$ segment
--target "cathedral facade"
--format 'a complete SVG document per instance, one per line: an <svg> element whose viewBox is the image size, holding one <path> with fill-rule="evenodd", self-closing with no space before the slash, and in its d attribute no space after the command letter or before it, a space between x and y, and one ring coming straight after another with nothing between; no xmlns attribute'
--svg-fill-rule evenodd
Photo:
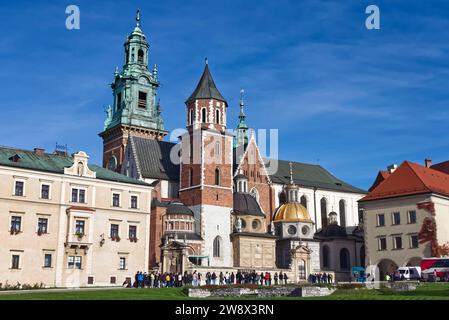
<svg viewBox="0 0 449 320"><path fill-rule="evenodd" d="M308 274L324 271L334 273L337 278L346 279L350 272L350 266L364 266L363 237L354 236L360 228L357 201L365 195L364 191L339 180L319 165L265 158L260 151L254 135L247 125L242 95L236 131L226 113L230 107L216 85L207 62L197 85L185 102L184 111L186 130L177 143L163 141L166 135L159 103L156 98L156 91L159 85L156 66L149 72L149 45L140 27L139 15L136 27L125 42L125 63L121 71L116 70L112 87L114 102L108 109L102 137L104 147L103 166L153 185L150 220L149 267L166 272L183 272L187 270L250 270L287 272L297 281L307 279ZM268 169L275 164L278 168L273 173ZM339 251L329 253L329 247Z"/></svg>

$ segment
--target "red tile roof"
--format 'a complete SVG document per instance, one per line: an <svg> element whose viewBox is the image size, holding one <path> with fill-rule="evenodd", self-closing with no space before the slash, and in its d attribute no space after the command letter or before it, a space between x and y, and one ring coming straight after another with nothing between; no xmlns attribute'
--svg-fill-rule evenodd
<svg viewBox="0 0 449 320"><path fill-rule="evenodd" d="M385 180L376 187L366 196L359 201L365 201L374 200L424 193L435 193L449 196L449 174L419 165L411 162L405 161Z"/></svg>

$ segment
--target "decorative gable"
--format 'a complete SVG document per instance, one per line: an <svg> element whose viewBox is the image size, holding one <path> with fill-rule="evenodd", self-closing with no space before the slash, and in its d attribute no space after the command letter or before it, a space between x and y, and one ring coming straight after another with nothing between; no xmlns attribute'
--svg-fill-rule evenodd
<svg viewBox="0 0 449 320"><path fill-rule="evenodd" d="M72 166L64 169L64 174L75 176L85 177L90 178L96 178L96 172L93 171L88 168L88 159L89 157L85 152L81 151L77 152L79 153L74 154L74 158L73 156L74 161Z"/></svg>

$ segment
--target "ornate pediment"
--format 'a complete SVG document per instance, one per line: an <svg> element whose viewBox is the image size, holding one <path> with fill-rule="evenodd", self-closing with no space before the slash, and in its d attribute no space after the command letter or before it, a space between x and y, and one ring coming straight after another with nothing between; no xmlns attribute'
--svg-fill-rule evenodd
<svg viewBox="0 0 449 320"><path fill-rule="evenodd" d="M88 164L88 159L89 157L85 152L81 151L77 152L79 153L74 154L73 158L74 160L73 165L70 167L64 169L64 174L76 176L92 178L96 178L96 172L93 171L89 169Z"/></svg>

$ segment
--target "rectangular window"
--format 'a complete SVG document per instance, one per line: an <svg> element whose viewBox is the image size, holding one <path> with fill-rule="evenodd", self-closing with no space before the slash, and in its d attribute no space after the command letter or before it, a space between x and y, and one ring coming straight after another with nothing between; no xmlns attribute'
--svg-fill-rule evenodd
<svg viewBox="0 0 449 320"><path fill-rule="evenodd" d="M119 269L121 270L125 270L126 268L126 258L121 257L120 260L119 265Z"/></svg>
<svg viewBox="0 0 449 320"><path fill-rule="evenodd" d="M19 269L20 265L20 256L18 255L12 255L12 260L11 269Z"/></svg>
<svg viewBox="0 0 449 320"><path fill-rule="evenodd" d="M129 226L129 239L136 239L137 237L137 226Z"/></svg>
<svg viewBox="0 0 449 320"><path fill-rule="evenodd" d="M48 231L48 219L46 218L38 218L38 228L37 232L41 234L46 234Z"/></svg>
<svg viewBox="0 0 449 320"><path fill-rule="evenodd" d="M71 269L81 269L82 265L82 257L80 256L69 256L68 259L68 268Z"/></svg>
<svg viewBox="0 0 449 320"><path fill-rule="evenodd" d="M44 184L42 184L41 189L41 199L49 199L50 197L50 185Z"/></svg>
<svg viewBox="0 0 449 320"><path fill-rule="evenodd" d="M394 249L402 249L402 236L395 236L394 235L393 240Z"/></svg>
<svg viewBox="0 0 449 320"><path fill-rule="evenodd" d="M16 181L15 184L15 191L14 195L17 196L23 196L24 194L24 182L22 181Z"/></svg>
<svg viewBox="0 0 449 320"><path fill-rule="evenodd" d="M111 224L110 234L111 238L118 238L119 236L119 225L117 224Z"/></svg>
<svg viewBox="0 0 449 320"><path fill-rule="evenodd" d="M377 225L378 227L385 226L385 215L383 214L378 214L377 217Z"/></svg>
<svg viewBox="0 0 449 320"><path fill-rule="evenodd" d="M379 251L387 250L387 244L386 237L381 237L379 238L378 239L378 247Z"/></svg>
<svg viewBox="0 0 449 320"><path fill-rule="evenodd" d="M116 277L115 276L111 276L110 279L110 284L116 284Z"/></svg>
<svg viewBox="0 0 449 320"><path fill-rule="evenodd" d="M400 223L400 212L393 212L392 215L392 224L395 225L399 225Z"/></svg>
<svg viewBox="0 0 449 320"><path fill-rule="evenodd" d="M44 257L44 267L47 268L48 268L52 267L52 255L50 254L45 254Z"/></svg>
<svg viewBox="0 0 449 320"><path fill-rule="evenodd" d="M138 207L138 197L134 195L132 195L131 198L131 208L133 209L137 209Z"/></svg>
<svg viewBox="0 0 449 320"><path fill-rule="evenodd" d="M138 107L142 108L146 108L147 102L147 93L139 91L138 96Z"/></svg>
<svg viewBox="0 0 449 320"><path fill-rule="evenodd" d="M83 220L76 220L75 223L75 234L80 236L84 236L85 234L85 221Z"/></svg>
<svg viewBox="0 0 449 320"><path fill-rule="evenodd" d="M418 248L419 246L418 235L411 235L410 238L410 248Z"/></svg>
<svg viewBox="0 0 449 320"><path fill-rule="evenodd" d="M113 196L112 203L114 207L120 207L120 194L116 193L114 193Z"/></svg>
<svg viewBox="0 0 449 320"><path fill-rule="evenodd" d="M416 211L414 210L410 210L412 211L408 211L408 223L411 224L415 224L417 221L416 215Z"/></svg>
<svg viewBox="0 0 449 320"><path fill-rule="evenodd" d="M18 216L12 216L11 219L11 227L10 231L13 232L17 232L21 231L21 227L22 217Z"/></svg>
<svg viewBox="0 0 449 320"><path fill-rule="evenodd" d="M72 202L79 203L85 203L85 190L83 189L79 189L73 188L72 191Z"/></svg>

